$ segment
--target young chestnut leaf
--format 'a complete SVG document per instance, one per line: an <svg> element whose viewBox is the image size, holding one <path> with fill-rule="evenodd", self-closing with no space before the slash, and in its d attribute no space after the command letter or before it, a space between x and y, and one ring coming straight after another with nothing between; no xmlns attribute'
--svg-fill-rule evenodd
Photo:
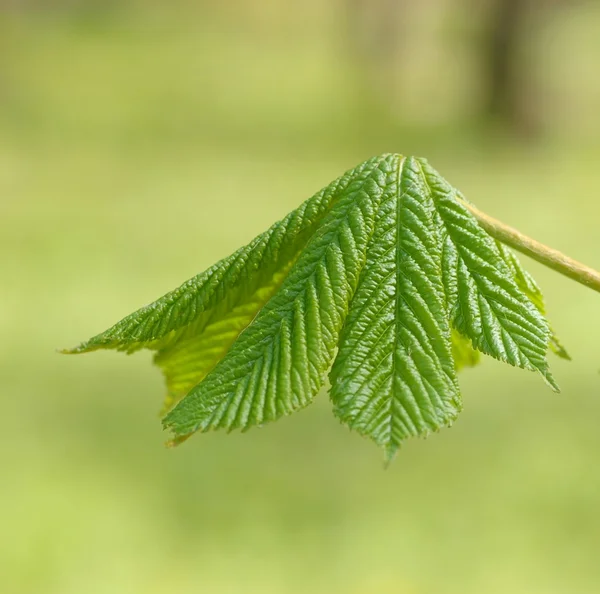
<svg viewBox="0 0 600 594"><path fill-rule="evenodd" d="M145 347L156 352L155 362L165 374L167 389L163 423L176 444L197 431L243 429L264 424L308 405L329 377L334 412L342 422L381 445L389 460L406 437L426 435L452 423L462 407L456 371L477 364L480 352L522 368L538 372L557 391L546 360L548 348L569 358L548 325L541 291L511 251L484 231L467 207L465 199L423 159L387 153L367 161L342 176L248 244L153 303L128 316L109 329L66 353L80 353L101 349L116 349L131 353Z"/></svg>

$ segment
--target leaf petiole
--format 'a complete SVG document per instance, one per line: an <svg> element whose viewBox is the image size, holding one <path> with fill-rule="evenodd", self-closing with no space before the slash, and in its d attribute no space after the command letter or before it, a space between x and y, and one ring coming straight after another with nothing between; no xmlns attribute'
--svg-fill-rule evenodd
<svg viewBox="0 0 600 594"><path fill-rule="evenodd" d="M600 272L593 269L569 257L557 250L547 246L525 235L519 231L484 213L463 198L457 197L458 201L466 207L477 220L480 225L488 234L502 243L514 249L559 273L595 291L600 292Z"/></svg>

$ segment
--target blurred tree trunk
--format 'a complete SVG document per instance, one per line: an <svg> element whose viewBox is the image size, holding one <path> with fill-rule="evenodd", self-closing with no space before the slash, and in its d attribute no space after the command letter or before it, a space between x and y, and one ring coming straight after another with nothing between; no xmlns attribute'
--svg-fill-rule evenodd
<svg viewBox="0 0 600 594"><path fill-rule="evenodd" d="M542 124L540 115L541 109L540 92L536 89L535 72L532 67L529 53L528 43L546 18L559 6L567 4L564 0L492 0L488 23L485 36L483 57L485 61L486 82L485 111L487 115L525 135L533 135L539 132Z"/></svg>
<svg viewBox="0 0 600 594"><path fill-rule="evenodd" d="M521 84L520 61L522 57L522 38L525 27L525 21L529 0L494 0L490 14L488 30L484 40L485 47L484 52L485 68L487 75L486 103L485 108L488 115L509 125L520 127L526 124L523 120L525 111L526 92Z"/></svg>
<svg viewBox="0 0 600 594"><path fill-rule="evenodd" d="M384 107L393 104L399 64L399 56L403 38L402 31L407 12L411 4L410 0L344 0L346 23L345 32L347 53L351 56L351 61L358 75L359 92L366 102L374 101Z"/></svg>
<svg viewBox="0 0 600 594"><path fill-rule="evenodd" d="M408 4L407 0L345 0L349 39L355 53L370 61L386 60L397 51L400 34L402 13Z"/></svg>

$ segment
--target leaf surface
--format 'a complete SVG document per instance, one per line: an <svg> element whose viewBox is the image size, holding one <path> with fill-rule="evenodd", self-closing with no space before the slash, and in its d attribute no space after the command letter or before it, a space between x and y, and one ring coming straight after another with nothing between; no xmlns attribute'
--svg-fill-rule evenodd
<svg viewBox="0 0 600 594"><path fill-rule="evenodd" d="M339 352L331 373L331 393L335 414L353 429L370 437L385 449L387 459L391 458L403 440L410 436L425 435L452 422L460 410L460 399L452 353L451 330L444 288L440 272L442 264L442 233L435 215L436 207L431 194L424 185L419 163L412 157L398 160L395 184L385 196L378 214L375 233L369 246L366 263L340 341Z"/></svg>
<svg viewBox="0 0 600 594"><path fill-rule="evenodd" d="M443 267L450 314L454 327L464 336L470 339L474 348L506 363L540 373L553 389L559 390L550 373L546 357L550 335L550 330L547 321L524 292L518 286L495 241L479 225L471 213L457 199L458 194L424 159L420 159L424 178L434 198L441 222L446 232Z"/></svg>

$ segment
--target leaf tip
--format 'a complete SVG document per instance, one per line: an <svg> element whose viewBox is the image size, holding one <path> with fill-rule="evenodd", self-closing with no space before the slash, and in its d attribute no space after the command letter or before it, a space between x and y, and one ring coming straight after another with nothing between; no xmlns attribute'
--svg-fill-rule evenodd
<svg viewBox="0 0 600 594"><path fill-rule="evenodd" d="M165 444L169 449L177 446L189 439L194 433L196 429L189 430L189 428L182 428L178 426L177 420L173 416L174 410L173 408L163 417L162 422L163 429L170 435Z"/></svg>
<svg viewBox="0 0 600 594"><path fill-rule="evenodd" d="M542 377L547 385L557 394L561 393L560 387L552 375L549 370L544 370L546 371L541 372Z"/></svg>
<svg viewBox="0 0 600 594"><path fill-rule="evenodd" d="M400 446L395 444L389 444L384 447L384 469L388 469L395 458Z"/></svg>
<svg viewBox="0 0 600 594"><path fill-rule="evenodd" d="M93 351L97 350L102 347L95 343L94 339L91 339L80 343L74 347L68 348L59 349L58 352L62 354L69 354L67 355L79 354Z"/></svg>
<svg viewBox="0 0 600 594"><path fill-rule="evenodd" d="M68 355L79 354L85 351L86 350L82 347L85 345L77 345L79 346L68 348L56 349L56 352L60 354L64 354Z"/></svg>

